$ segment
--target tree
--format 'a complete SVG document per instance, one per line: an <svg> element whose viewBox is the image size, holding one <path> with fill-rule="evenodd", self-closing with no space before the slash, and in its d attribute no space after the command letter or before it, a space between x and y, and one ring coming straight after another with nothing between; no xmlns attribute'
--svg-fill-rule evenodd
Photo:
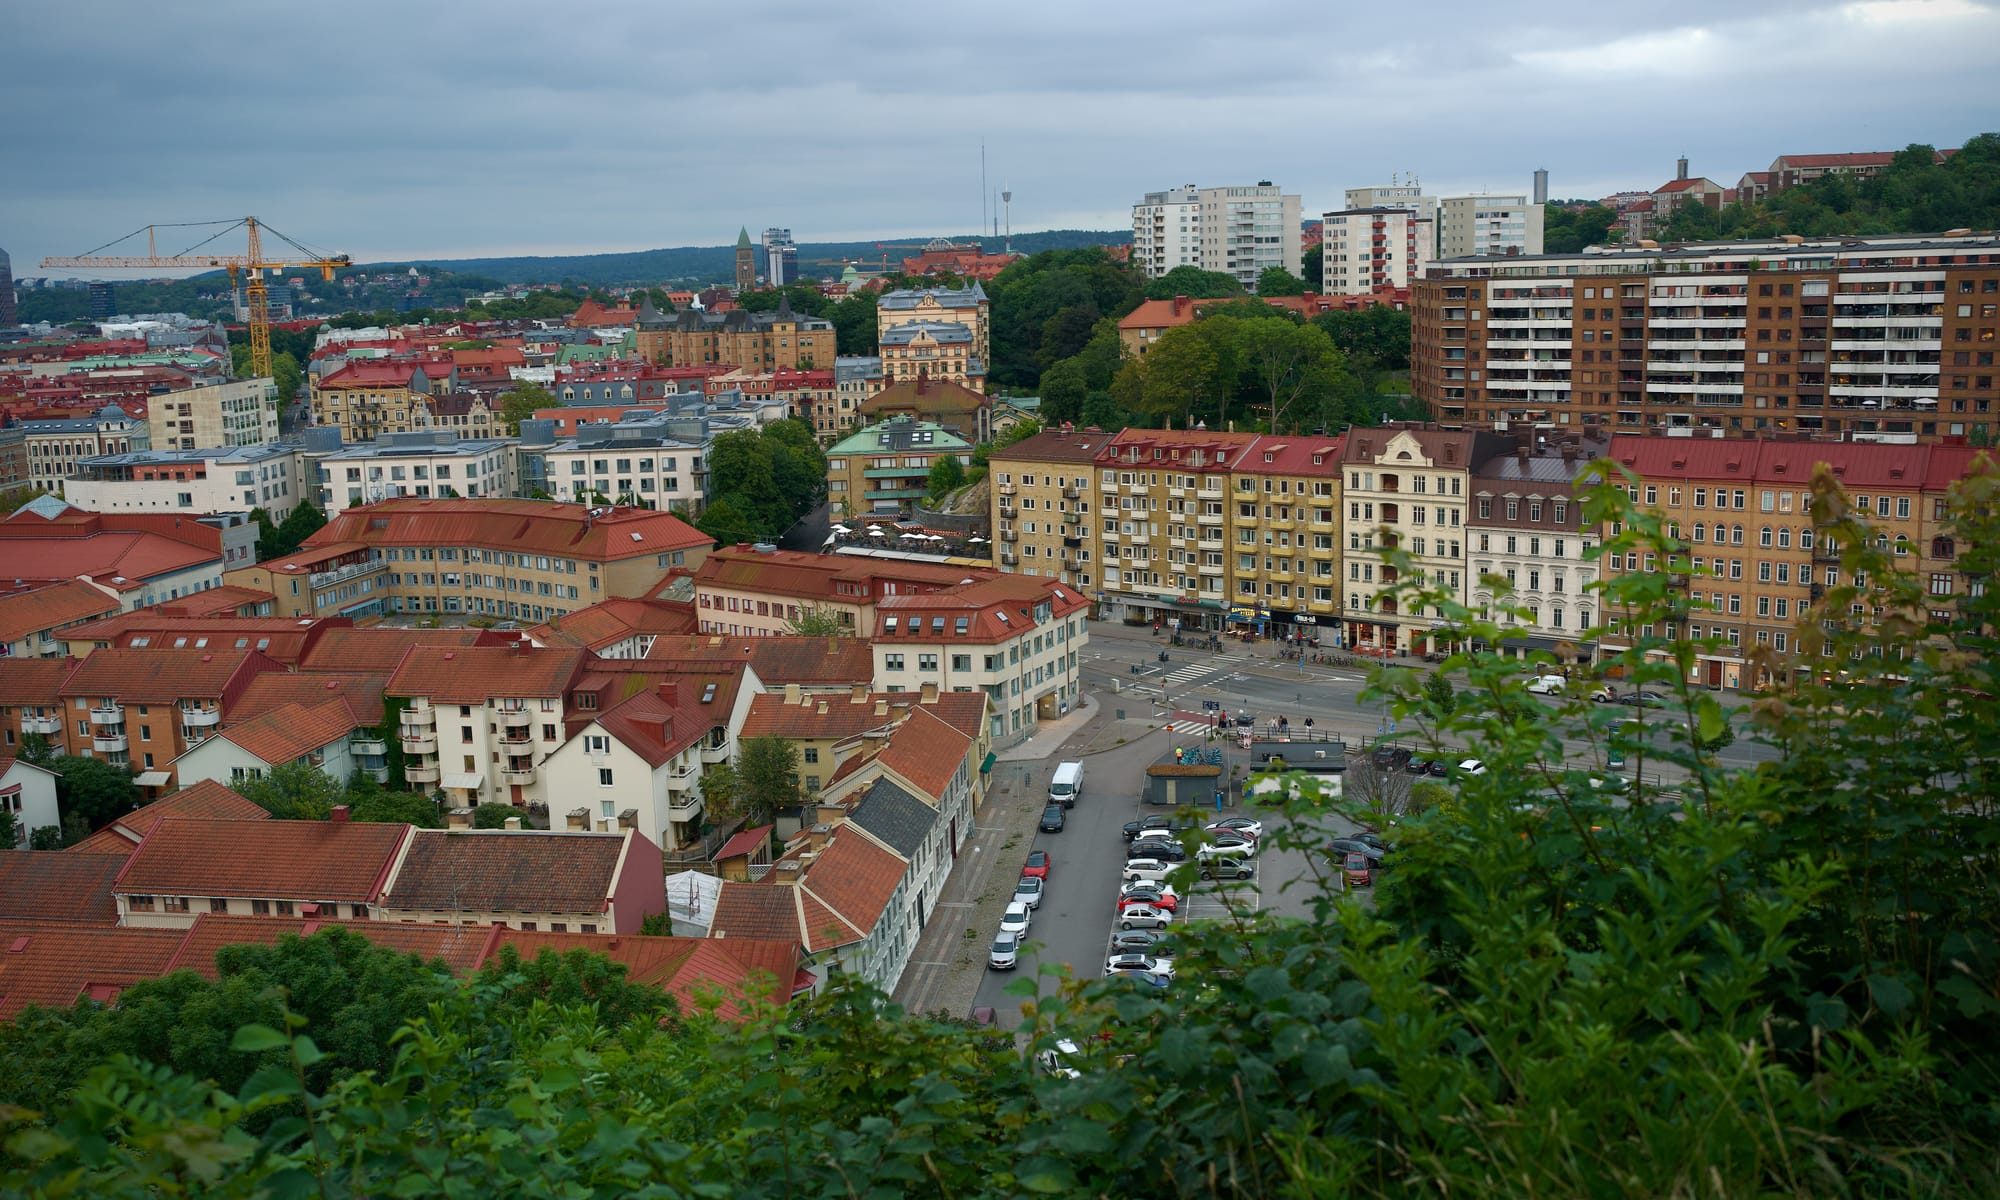
<svg viewBox="0 0 2000 1200"><path fill-rule="evenodd" d="M473 810L474 828L486 830L504 829L508 820L523 816L522 811L510 804L487 802L476 805Z"/></svg>
<svg viewBox="0 0 2000 1200"><path fill-rule="evenodd" d="M309 537L327 524L327 519L323 511L308 501L301 500L278 527L277 536L281 547L279 555L294 553Z"/></svg>
<svg viewBox="0 0 2000 1200"><path fill-rule="evenodd" d="M1314 326L1272 321L1244 322L1238 342L1247 374L1256 381L1273 433L1287 432L1297 423L1286 419L1299 406L1315 407L1337 385L1342 358L1324 331Z"/></svg>
<svg viewBox="0 0 2000 1200"><path fill-rule="evenodd" d="M1170 269L1166 274L1146 285L1145 294L1147 299L1163 300L1184 296L1194 299L1217 299L1243 295L1245 290L1241 283L1232 275L1221 272L1206 271L1189 264Z"/></svg>
<svg viewBox="0 0 2000 1200"><path fill-rule="evenodd" d="M799 772L799 756L796 744L782 737L751 737L741 742L737 769L741 800L747 821L753 825L768 823L781 811L797 807L805 798Z"/></svg>
<svg viewBox="0 0 2000 1200"><path fill-rule="evenodd" d="M19 820L11 810L0 808L0 851L18 849L21 830Z"/></svg>
<svg viewBox="0 0 2000 1200"><path fill-rule="evenodd" d="M334 806L345 802L345 786L311 764L301 761L275 765L263 775L234 784L235 790L279 819L323 820L329 817Z"/></svg>
<svg viewBox="0 0 2000 1200"><path fill-rule="evenodd" d="M57 788L58 807L66 821L73 816L93 832L138 807L142 797L129 768L92 757L56 756L49 764L49 769L58 773Z"/></svg>
<svg viewBox="0 0 2000 1200"><path fill-rule="evenodd" d="M623 1028L639 1024L652 1025L678 1013L678 1004L659 987L629 982L625 965L588 950L557 951L545 949L531 959L524 959L513 946L505 946L479 970L477 982L498 990L503 1006L518 1010L530 1004L557 1009L591 1006L600 1014L599 1018L608 1028Z"/></svg>
<svg viewBox="0 0 2000 1200"><path fill-rule="evenodd" d="M1440 717L1450 716L1458 707L1458 696L1455 688L1448 676L1440 669L1428 674L1423 685L1425 694L1430 702L1434 714Z"/></svg>
<svg viewBox="0 0 2000 1200"><path fill-rule="evenodd" d="M558 406L557 398L546 389L537 384L525 381L517 383L500 396L500 415L509 436L518 436L521 422L534 416L535 411Z"/></svg>
<svg viewBox="0 0 2000 1200"><path fill-rule="evenodd" d="M845 356L872 356L879 352L877 303L875 295L863 292L850 295L833 305L825 315L835 328L837 354Z"/></svg>
<svg viewBox="0 0 2000 1200"><path fill-rule="evenodd" d="M32 830L29 841L29 849L36 851L52 851L64 849L69 842L62 827L50 825L41 825Z"/></svg>
<svg viewBox="0 0 2000 1200"><path fill-rule="evenodd" d="M1056 363L1042 373L1040 384L1041 411L1054 423L1073 421L1081 414L1083 404L1089 389L1084 368L1076 356Z"/></svg>
<svg viewBox="0 0 2000 1200"><path fill-rule="evenodd" d="M931 501L936 504L965 483L965 471L956 454L942 454L935 457L928 478L928 490Z"/></svg>
<svg viewBox="0 0 2000 1200"><path fill-rule="evenodd" d="M1612 227L1618 217L1614 209L1594 204L1578 208L1552 204L1545 208L1544 223L1544 249L1549 254L1574 254L1580 252L1587 246L1612 242Z"/></svg>
<svg viewBox="0 0 2000 1200"><path fill-rule="evenodd" d="M436 803L426 796L376 787L358 792L351 788L346 798L351 810L351 819L357 822L380 823L404 823L423 828L442 828L444 823Z"/></svg>
<svg viewBox="0 0 2000 1200"><path fill-rule="evenodd" d="M1306 280L1294 275L1282 266L1272 266L1265 269L1260 273L1256 290L1260 297L1283 297L1304 295L1309 289Z"/></svg>
<svg viewBox="0 0 2000 1200"><path fill-rule="evenodd" d="M708 827L728 830L743 817L740 777L736 767L726 760L712 764L704 764L699 786L703 801L704 822Z"/></svg>
<svg viewBox="0 0 2000 1200"><path fill-rule="evenodd" d="M56 757L54 746L47 735L39 733L22 734L18 756L22 760L34 765L47 767L51 765Z"/></svg>
<svg viewBox="0 0 2000 1200"><path fill-rule="evenodd" d="M1323 285L1324 273L1323 243L1313 245L1304 251L1302 257L1302 276L1310 291L1318 292Z"/></svg>
<svg viewBox="0 0 2000 1200"><path fill-rule="evenodd" d="M1143 411L1154 415L1177 418L1182 428L1192 424L1191 415L1197 405L1214 399L1218 391L1216 377L1218 360L1215 351L1195 326L1184 326L1169 330L1156 342L1143 361Z"/></svg>
<svg viewBox="0 0 2000 1200"><path fill-rule="evenodd" d="M831 608L818 605L808 605L800 610L799 616L787 622L785 629L788 636L821 637L850 636L855 632L854 628L842 619L841 613Z"/></svg>

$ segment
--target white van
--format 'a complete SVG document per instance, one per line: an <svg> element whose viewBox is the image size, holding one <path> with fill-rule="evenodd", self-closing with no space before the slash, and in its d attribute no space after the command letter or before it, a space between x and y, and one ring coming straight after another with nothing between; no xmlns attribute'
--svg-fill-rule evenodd
<svg viewBox="0 0 2000 1200"><path fill-rule="evenodd" d="M1080 795L1083 784L1083 765L1079 762L1060 762L1054 773L1050 787L1048 799L1050 803L1058 803L1067 808L1073 807Z"/></svg>

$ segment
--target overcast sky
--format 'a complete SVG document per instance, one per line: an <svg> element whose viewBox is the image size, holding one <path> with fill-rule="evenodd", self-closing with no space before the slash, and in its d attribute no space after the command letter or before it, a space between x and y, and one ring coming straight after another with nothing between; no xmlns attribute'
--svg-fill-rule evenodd
<svg viewBox="0 0 2000 1200"><path fill-rule="evenodd" d="M960 4L513 2L163 3L21 0L0 5L0 241L26 276L45 254L78 254L146 223L254 215L311 246L371 260L612 251L731 242L739 226L788 225L801 242L972 231L981 218L980 139L985 139L989 190L1012 185L1015 229L1129 227L1129 207L1146 189L1275 181L1303 195L1306 214L1341 206L1341 190L1413 171L1432 194L1528 190L1534 168L1548 167L1557 199L1659 185L1680 155L1725 186L1779 154L1950 145L2000 125L2000 13L1986 0L1737 0L1348 3L1038 0Z"/></svg>

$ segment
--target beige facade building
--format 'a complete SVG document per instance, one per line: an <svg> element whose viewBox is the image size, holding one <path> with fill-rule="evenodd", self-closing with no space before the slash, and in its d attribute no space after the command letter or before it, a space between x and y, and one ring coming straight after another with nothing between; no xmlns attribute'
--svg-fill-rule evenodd
<svg viewBox="0 0 2000 1200"><path fill-rule="evenodd" d="M928 493L928 476L938 456L955 455L964 466L971 466L972 443L932 423L900 417L862 428L827 449L829 500L836 520L866 521L872 517L892 517L924 499Z"/></svg>
<svg viewBox="0 0 2000 1200"><path fill-rule="evenodd" d="M274 384L267 378L209 384L153 397L149 404L147 420L152 448L185 450L262 445L278 441L281 432Z"/></svg>
<svg viewBox="0 0 2000 1200"><path fill-rule="evenodd" d="M385 433L406 432L424 423L418 418L433 391L449 389L449 381L433 381L419 364L390 360L355 360L322 376L310 375L310 405L315 426L338 428L345 443L369 441Z"/></svg>
<svg viewBox="0 0 2000 1200"><path fill-rule="evenodd" d="M535 622L563 616L607 598L648 596L672 570L699 568L712 543L707 537L669 513L622 507L609 508L524 500L427 500L407 498L348 508L310 538L296 553L226 573L225 582L273 594L273 615L300 617L427 613L466 614Z"/></svg>
<svg viewBox="0 0 2000 1200"><path fill-rule="evenodd" d="M81 460L106 455L120 455L150 449L150 433L147 423L133 418L116 406L107 406L91 417L21 422L30 482L33 487L60 494L63 480L76 470Z"/></svg>
<svg viewBox="0 0 2000 1200"><path fill-rule="evenodd" d="M977 281L962 288L907 289L884 292L878 300L878 336L885 377L889 384L916 379L921 372L931 379L961 383L983 392L991 354L990 301Z"/></svg>
<svg viewBox="0 0 2000 1200"><path fill-rule="evenodd" d="M1113 442L1113 433L1065 430L1045 431L993 452L988 459L992 506L990 528L995 532L997 561L1004 571L1055 578L1087 592L1096 590L1100 546L1094 509L1098 496L1094 464L1098 453Z"/></svg>
<svg viewBox="0 0 2000 1200"><path fill-rule="evenodd" d="M640 357L665 366L728 364L752 371L832 367L836 357L836 335L829 320L795 314L786 301L773 312L753 312L737 309L717 313L690 308L671 314L643 311L637 323L636 344Z"/></svg>

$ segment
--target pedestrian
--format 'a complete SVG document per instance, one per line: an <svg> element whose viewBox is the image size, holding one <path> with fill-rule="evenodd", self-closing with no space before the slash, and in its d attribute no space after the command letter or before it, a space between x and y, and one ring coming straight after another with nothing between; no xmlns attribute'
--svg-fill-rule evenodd
<svg viewBox="0 0 2000 1200"><path fill-rule="evenodd" d="M1310 731L1313 727L1314 723L1312 718L1306 717L1304 720L1304 727Z"/></svg>

